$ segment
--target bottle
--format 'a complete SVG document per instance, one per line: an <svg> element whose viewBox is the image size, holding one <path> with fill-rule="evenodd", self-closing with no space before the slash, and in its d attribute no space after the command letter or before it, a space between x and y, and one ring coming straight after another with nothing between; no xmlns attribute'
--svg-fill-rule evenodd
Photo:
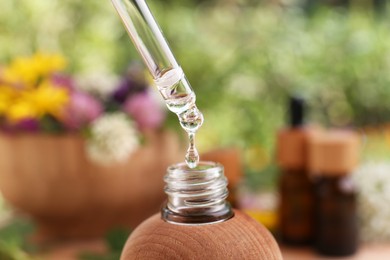
<svg viewBox="0 0 390 260"><path fill-rule="evenodd" d="M300 245L312 243L313 234L314 194L313 186L306 169L307 151L307 141L314 128L305 126L304 121L305 104L303 99L293 96L290 100L290 127L281 130L278 135L277 144L277 163L281 173L279 180L279 193L280 197L279 212L279 229L282 242L292 245Z"/></svg>
<svg viewBox="0 0 390 260"><path fill-rule="evenodd" d="M351 177L351 173L357 165L359 154L359 139L357 134L347 131L337 131L334 130L317 135L312 136L309 142L309 168L311 173L314 177L315 197L315 248L321 254L331 256L345 256L350 255L356 252L358 245L357 202L357 192Z"/></svg>
<svg viewBox="0 0 390 260"><path fill-rule="evenodd" d="M137 227L129 238L122 252L121 260L127 260L138 259L142 260L153 259L159 260L172 259L198 259L231 260L241 259L256 260L281 260L282 256L275 240L267 229L251 218L237 210L233 211L225 200L227 196L227 181L221 164L201 161L196 168L189 168L184 162L169 167L165 179L166 185L165 189L168 199L160 214L156 214Z"/></svg>

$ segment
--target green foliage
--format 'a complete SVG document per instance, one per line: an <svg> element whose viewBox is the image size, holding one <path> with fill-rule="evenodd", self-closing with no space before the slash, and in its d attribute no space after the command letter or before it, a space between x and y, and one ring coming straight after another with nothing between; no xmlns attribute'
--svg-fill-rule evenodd
<svg viewBox="0 0 390 260"><path fill-rule="evenodd" d="M32 260L33 258L28 255L25 251L31 251L35 249L30 247L32 246L26 243L26 236L31 233L33 228L30 222L23 220L16 220L10 224L0 229L0 259L5 260Z"/></svg>
<svg viewBox="0 0 390 260"><path fill-rule="evenodd" d="M206 122L199 134L199 142L205 148L217 145L238 144L243 146L260 145L271 154L276 130L283 125L285 104L288 94L300 92L309 99L313 121L335 126L358 126L384 123L390 119L390 58L390 36L388 32L389 18L377 19L367 13L359 12L340 13L336 11L320 11L307 18L301 9L283 9L274 6L254 5L245 7L250 1L218 1L214 4L206 1L199 5L190 1L153 1L148 1L174 52L185 71L197 94L199 106L205 113ZM68 55L73 71L122 71L130 60L138 57L115 12L109 1L16 0L3 2L0 20L0 61L22 53L30 53L35 49L58 50Z"/></svg>
<svg viewBox="0 0 390 260"><path fill-rule="evenodd" d="M112 251L118 251L120 252L123 248L124 245L128 238L130 233L128 230L124 229L114 229L110 231L109 231L106 236L106 241L109 247Z"/></svg>
<svg viewBox="0 0 390 260"><path fill-rule="evenodd" d="M37 50L54 51L63 52L70 60L74 70L80 71L88 69L98 71L107 69L116 64L123 64L125 59L124 51L131 48L114 10L109 1L97 1L87 0L83 1L71 0L67 1L49 0L30 1L26 0L17 0L3 3L0 19L0 47L1 51L0 58L4 60L22 54L30 54ZM117 46L123 46L118 50Z"/></svg>
<svg viewBox="0 0 390 260"><path fill-rule="evenodd" d="M80 255L78 259L81 260L116 260L120 259L120 252L112 252L104 255L100 255L91 253L84 253Z"/></svg>
<svg viewBox="0 0 390 260"><path fill-rule="evenodd" d="M182 7L176 7L173 15L166 15L160 21L174 49L198 95L199 106L205 109L206 119L207 143L214 132L218 132L220 143L238 142L244 145L258 143L268 148L273 147L274 131L283 124L284 108L288 94L299 92L308 97L312 111L311 116L314 121L334 126L360 126L370 124L378 124L388 121L390 116L390 107L387 101L390 96L388 55L390 48L387 31L388 21L375 19L367 14L351 12L347 15L332 11L323 11L307 19L300 10L287 11L276 8L239 8L235 6L204 6L192 11Z"/></svg>

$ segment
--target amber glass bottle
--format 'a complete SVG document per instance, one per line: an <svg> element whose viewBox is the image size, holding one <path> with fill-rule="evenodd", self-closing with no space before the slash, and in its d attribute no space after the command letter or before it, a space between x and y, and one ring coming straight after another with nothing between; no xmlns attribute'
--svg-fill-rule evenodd
<svg viewBox="0 0 390 260"><path fill-rule="evenodd" d="M357 192L350 174L357 164L359 153L359 139L357 135L351 132L330 131L317 136L309 141L309 167L314 176L315 196L315 246L318 252L324 255L335 256L343 256L350 255L356 252L358 246L357 203Z"/></svg>
<svg viewBox="0 0 390 260"><path fill-rule="evenodd" d="M279 229L282 242L294 245L307 244L312 241L313 233L313 215L314 201L313 186L306 171L307 145L307 140L312 130L304 125L304 103L302 99L296 98L291 98L290 103L290 114L291 118L290 127L282 130L278 133L277 148L277 162L281 173L279 181L279 193L280 197L279 214Z"/></svg>

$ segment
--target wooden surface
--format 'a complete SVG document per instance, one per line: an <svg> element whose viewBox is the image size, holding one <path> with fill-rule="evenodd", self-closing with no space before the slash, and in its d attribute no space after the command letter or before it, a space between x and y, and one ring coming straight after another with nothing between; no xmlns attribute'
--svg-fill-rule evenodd
<svg viewBox="0 0 390 260"><path fill-rule="evenodd" d="M291 247L281 246L282 255L284 260L388 260L390 255L390 244L381 243L383 244L363 244L357 253L351 257L337 258L329 258L317 255L311 248L307 247L295 248ZM78 260L81 252L91 252L95 254L101 254L103 255L108 252L107 246L102 239L94 239L92 240L75 240L59 243L58 243L44 253L36 255L37 259L58 260Z"/></svg>
<svg viewBox="0 0 390 260"><path fill-rule="evenodd" d="M330 259L337 260L390 260L390 244L363 244L361 246L356 254L348 257L337 257L339 258L331 257L326 257L318 255L312 248L306 247L297 248L284 246L281 246L282 255L284 260L332 260Z"/></svg>
<svg viewBox="0 0 390 260"><path fill-rule="evenodd" d="M281 260L282 258L277 243L267 229L243 213L235 210L235 215L231 220L216 224L197 226L187 226L171 224L161 220L160 214L157 214L147 220L136 229L128 240L122 253L121 260L141 260L145 259L164 260L168 259L173 260L177 259L188 260L194 259L231 260L245 259L250 260Z"/></svg>

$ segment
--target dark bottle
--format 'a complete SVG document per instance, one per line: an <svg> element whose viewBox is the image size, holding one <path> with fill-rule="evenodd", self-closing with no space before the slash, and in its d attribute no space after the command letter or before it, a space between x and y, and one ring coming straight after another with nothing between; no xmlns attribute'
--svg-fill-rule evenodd
<svg viewBox="0 0 390 260"><path fill-rule="evenodd" d="M315 246L317 251L321 254L331 256L345 256L350 255L356 252L358 245L357 204L357 192L350 174L353 171L357 164L359 153L359 139L357 135L351 132L342 131L330 131L312 138L309 143L309 168L314 177L315 195Z"/></svg>
<svg viewBox="0 0 390 260"><path fill-rule="evenodd" d="M289 244L296 245L307 244L311 242L313 237L313 225L314 201L313 186L306 169L307 147L307 141L310 134L314 129L304 126L304 100L297 98L290 98L290 127L279 131L277 143L277 162L281 172L279 183L279 193L280 197L279 212L279 229L282 242Z"/></svg>

